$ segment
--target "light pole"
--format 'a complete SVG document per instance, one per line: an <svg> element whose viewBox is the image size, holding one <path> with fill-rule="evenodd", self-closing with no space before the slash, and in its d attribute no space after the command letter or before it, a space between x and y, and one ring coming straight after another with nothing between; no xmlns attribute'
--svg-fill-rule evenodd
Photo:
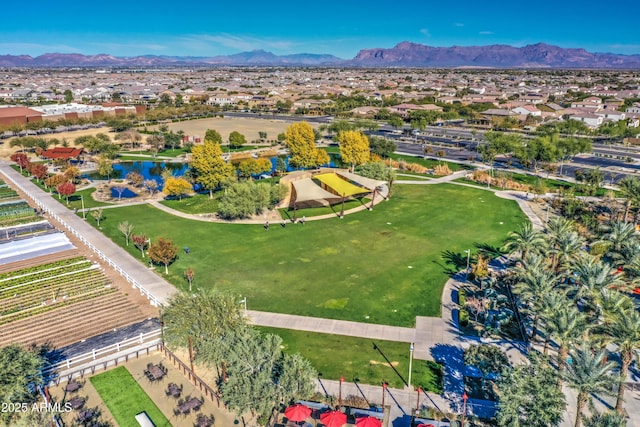
<svg viewBox="0 0 640 427"><path fill-rule="evenodd" d="M81 201L82 209L83 219L86 219L86 215L84 201L82 193L81 195Z"/></svg>
<svg viewBox="0 0 640 427"><path fill-rule="evenodd" d="M466 268L465 273L466 271L465 277L465 281L467 280L469 272L470 260L470 249L465 250L464 251L467 255Z"/></svg>
<svg viewBox="0 0 640 427"><path fill-rule="evenodd" d="M247 315L247 300L245 296L239 303L242 303L244 306L244 312L245 318Z"/></svg>
<svg viewBox="0 0 640 427"><path fill-rule="evenodd" d="M408 386L411 387L412 366L413 355L414 349L414 343L411 343L410 346L410 358L409 363L408 382Z"/></svg>

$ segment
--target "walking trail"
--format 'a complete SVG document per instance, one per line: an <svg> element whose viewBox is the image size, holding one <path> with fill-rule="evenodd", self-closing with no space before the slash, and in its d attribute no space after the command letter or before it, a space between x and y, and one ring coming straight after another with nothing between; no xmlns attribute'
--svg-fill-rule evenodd
<svg viewBox="0 0 640 427"><path fill-rule="evenodd" d="M463 274L458 274L449 279L444 287L441 302L441 318L417 316L414 328L401 327L254 311L247 311L250 321L255 325L402 342L413 344L413 358L420 360L436 360L444 365L444 391L443 396L431 393L423 393L419 396L413 387L398 389L388 388L385 396L390 406L393 426L407 426L417 404L436 408L443 412L461 413L464 365L461 350L472 343L483 342L492 342L505 350L512 362L516 363L526 356L526 349L523 343L512 341L493 341L484 339L464 337L459 334L457 294L465 279ZM84 237L89 247L104 253L139 285L162 303L177 290L163 278L148 269L80 218L10 167L6 162L0 162L0 171L8 180L12 181L45 211L56 218L73 233ZM368 385L345 382L318 379L317 391L336 396L342 386L342 396L350 394L363 396L371 403L381 404L383 388L379 385ZM544 224L527 205L527 198L518 192L490 190L500 197L515 200L536 227L541 228ZM452 182L467 173L462 171L445 177L427 180L398 180L396 184L421 185L431 185L445 182L460 185L469 184ZM228 222L209 216L187 214L168 207L156 201L149 201L152 206L177 216L201 221L218 222ZM485 402L468 399L467 413L480 415L493 412L494 408ZM263 218L232 223L263 224ZM348 214L360 211L369 207L364 205L344 212ZM313 220L336 218L335 214L306 219ZM377 196L375 204L382 202L385 197Z"/></svg>

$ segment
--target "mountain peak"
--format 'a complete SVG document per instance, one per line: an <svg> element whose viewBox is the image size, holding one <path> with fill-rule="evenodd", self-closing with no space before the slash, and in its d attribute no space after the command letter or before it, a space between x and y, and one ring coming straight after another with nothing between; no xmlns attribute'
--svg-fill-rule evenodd
<svg viewBox="0 0 640 427"><path fill-rule="evenodd" d="M640 69L640 55L620 55L608 53L592 53L580 48L564 48L540 42L522 47L515 47L507 45L433 47L408 41L402 41L392 48L378 48L361 50L352 60L344 60L328 54L302 54L279 55L260 49L234 54L209 57L161 56L148 55L132 57L118 57L105 53L94 55L49 53L34 57L27 55L0 55L0 67L161 67L184 66L223 66L227 65L244 66L310 66L395 67L480 67L503 68L549 68Z"/></svg>
<svg viewBox="0 0 640 427"><path fill-rule="evenodd" d="M640 68L640 55L620 55L605 53L590 53L583 49L565 48L546 44L541 42L519 48L507 45L469 46L434 47L404 41L389 49L378 48L361 50L349 64L354 66L381 67L391 66L396 67L461 67L524 68L596 68L600 69L613 68L625 68L636 69Z"/></svg>

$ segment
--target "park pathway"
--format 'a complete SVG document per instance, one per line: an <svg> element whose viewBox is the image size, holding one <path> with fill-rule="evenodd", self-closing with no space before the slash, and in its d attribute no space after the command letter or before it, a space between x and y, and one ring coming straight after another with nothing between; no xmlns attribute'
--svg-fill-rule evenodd
<svg viewBox="0 0 640 427"><path fill-rule="evenodd" d="M417 317L415 328L399 327L366 323L253 311L247 311L248 318L256 325L410 343L414 346L413 357L420 360L435 360L444 364L444 394L422 393L419 401L430 407L435 407L442 411L460 413L462 401L464 363L462 359L462 349L472 343L491 342L505 350L514 364L527 354L522 343L469 338L461 336L457 325L458 312L457 293L464 280L464 274L458 274L449 279L445 285L441 300L441 317ZM172 285L128 254L101 233L12 168L5 161L0 161L0 172L45 211L82 240L99 255L107 257L113 266L157 303L164 304L176 290ZM391 405L393 425L397 427L407 426L418 401L417 391L408 387L404 389L387 389L388 401ZM342 386L343 396L360 394L372 403L381 403L382 386L344 382ZM504 198L515 200L536 227L542 227L542 222L527 205L526 197L517 192L505 192L489 190ZM468 172L460 171L448 176L429 180L410 181L400 180L396 184L434 184L446 182L462 185L468 184L451 182ZM318 380L318 391L337 396L340 385L338 381ZM182 213L167 207L155 201L150 201L151 206L181 217L210 221L215 219ZM468 413L482 414L486 411L490 412L494 409L469 398ZM363 205L344 213L356 212L368 208ZM335 214L313 218L315 219L336 218ZM567 427L571 418L569 414L562 425ZM262 224L262 219L251 223ZM379 195L378 203L384 199Z"/></svg>

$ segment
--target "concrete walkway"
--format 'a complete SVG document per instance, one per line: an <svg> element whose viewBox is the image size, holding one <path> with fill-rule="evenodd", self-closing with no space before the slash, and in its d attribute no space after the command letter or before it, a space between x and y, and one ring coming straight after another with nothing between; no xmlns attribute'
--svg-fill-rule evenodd
<svg viewBox="0 0 640 427"><path fill-rule="evenodd" d="M309 317L285 314L255 311L250 310L246 313L251 321L254 325L297 330L342 335L356 337L411 343L415 340L415 328L399 327L377 324Z"/></svg>
<svg viewBox="0 0 640 427"><path fill-rule="evenodd" d="M472 343L491 342L504 349L514 364L525 358L526 350L521 342L497 341L459 336L457 294L464 281L464 274L454 275L445 285L441 300L441 317L416 317L416 328L408 328L374 324L253 311L247 312L251 322L257 325L410 343L414 344L414 358L424 360L435 360L444 364L444 395L421 394L422 405L435 407L444 412L461 413L464 364L462 360L462 349ZM0 162L0 172L19 187L41 207L75 234L82 237L92 249L106 256L123 272L162 303L176 291L174 287L120 248L102 234L10 167L6 162ZM392 425L396 427L408 426L410 418L418 402L417 392L411 389L386 389L392 411ZM381 403L382 386L350 383L342 383L342 395L360 394L372 403ZM542 222L528 206L526 199L520 192L488 190L503 198L515 200L536 227L542 227ZM433 184L452 181L464 175L466 170L448 176L431 180L409 181L395 181L399 184ZM483 402L475 402L470 398L467 410L469 414L491 413L494 409ZM319 391L334 395L338 394L339 382L320 379L318 386ZM176 211L156 202L150 202L154 207L181 217L210 221L214 220ZM569 426L575 398L568 392L570 406L563 426ZM637 393L628 392L628 399L636 414ZM347 212L363 211L368 206L361 206ZM335 214L313 219L336 218ZM262 220L247 223L262 224ZM380 195L377 204L384 199Z"/></svg>

